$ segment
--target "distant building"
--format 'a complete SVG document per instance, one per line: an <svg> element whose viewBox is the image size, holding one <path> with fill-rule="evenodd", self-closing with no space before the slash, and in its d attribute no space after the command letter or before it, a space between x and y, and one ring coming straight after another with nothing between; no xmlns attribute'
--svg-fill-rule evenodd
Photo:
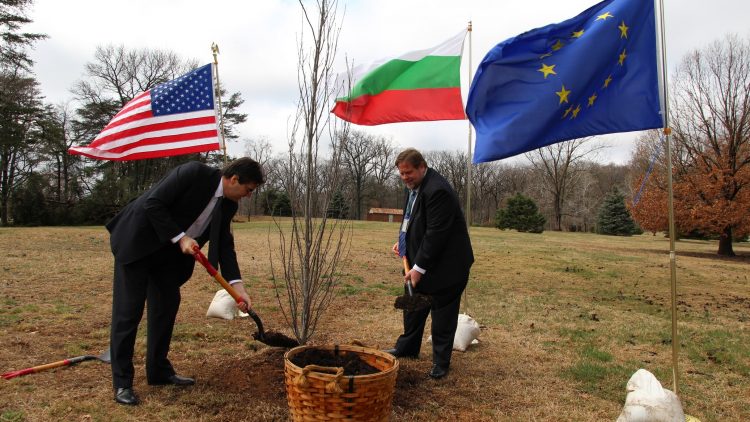
<svg viewBox="0 0 750 422"><path fill-rule="evenodd" d="M367 221L395 222L401 223L403 219L403 210L399 209L379 208L370 208L367 217Z"/></svg>

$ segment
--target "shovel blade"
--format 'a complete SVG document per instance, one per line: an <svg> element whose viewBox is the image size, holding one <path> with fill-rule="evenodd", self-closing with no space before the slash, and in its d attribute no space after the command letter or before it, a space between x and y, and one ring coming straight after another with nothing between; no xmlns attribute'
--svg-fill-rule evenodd
<svg viewBox="0 0 750 422"><path fill-rule="evenodd" d="M97 358L99 360L105 363L111 363L111 355L110 348L108 348L108 349L100 354Z"/></svg>

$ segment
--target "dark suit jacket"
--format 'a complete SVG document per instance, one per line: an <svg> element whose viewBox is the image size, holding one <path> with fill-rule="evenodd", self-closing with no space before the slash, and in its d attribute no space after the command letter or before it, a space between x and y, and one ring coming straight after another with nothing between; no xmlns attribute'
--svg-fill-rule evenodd
<svg viewBox="0 0 750 422"><path fill-rule="evenodd" d="M171 239L189 228L205 208L217 189L222 176L219 170L198 162L190 162L177 167L150 189L129 204L106 225L111 234L110 240L112 251L116 260L123 264L131 263L170 247L179 248L178 244L172 244ZM228 280L241 279L234 248L234 241L230 228L231 220L239 207L236 202L223 198L221 202L221 222L218 245L210 244L210 248L219 247L219 261L211 264L219 267L223 276ZM202 247L208 240L212 222L196 240ZM190 264L190 273L192 273L193 258L187 256L186 263Z"/></svg>
<svg viewBox="0 0 750 422"><path fill-rule="evenodd" d="M456 193L447 181L437 172L429 168L418 189L418 194L411 212L411 218L406 236L407 248L407 256L411 265L416 264L427 271L417 286L417 290L427 293L433 293L460 283L467 283L470 268L474 260L473 252L465 221Z"/></svg>

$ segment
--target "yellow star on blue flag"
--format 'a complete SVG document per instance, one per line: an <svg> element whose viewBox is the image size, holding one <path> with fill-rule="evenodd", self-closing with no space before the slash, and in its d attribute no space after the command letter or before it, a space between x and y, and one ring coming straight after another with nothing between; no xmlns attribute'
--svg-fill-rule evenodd
<svg viewBox="0 0 750 422"><path fill-rule="evenodd" d="M664 127L659 97L654 4L653 0L607 0L598 3L572 19L532 30L502 42L489 51L480 64L469 91L466 113L477 131L474 163L498 160L562 141L594 135Z"/></svg>

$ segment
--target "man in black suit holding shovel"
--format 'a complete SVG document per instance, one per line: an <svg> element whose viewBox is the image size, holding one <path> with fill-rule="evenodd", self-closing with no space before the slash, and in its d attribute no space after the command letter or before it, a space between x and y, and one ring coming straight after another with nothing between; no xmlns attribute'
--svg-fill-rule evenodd
<svg viewBox="0 0 750 422"><path fill-rule="evenodd" d="M387 351L397 357L418 357L427 316L432 315L433 366L429 374L433 378L438 379L447 375L451 360L453 341L456 330L461 295L467 285L470 268L474 260L472 248L465 221L456 193L447 181L436 171L427 167L427 163L419 151L410 148L400 153L395 162L401 179L409 190L404 211L404 220L401 226L399 240L393 247L393 251L401 256L406 256L411 267L404 277L405 283L411 283L415 291L432 296L431 307L403 311L404 333L398 338L395 348Z"/></svg>
<svg viewBox="0 0 750 422"><path fill-rule="evenodd" d="M134 369L132 360L137 329L144 310L144 301L148 304L146 371L148 384L186 386L195 384L195 379L178 376L167 358L174 324L180 301L180 287L191 277L194 266L194 248L209 242L208 259L233 286L245 302L239 306L244 312L250 304L250 299L243 286L237 261L230 225L241 198L248 196L265 181L260 165L250 158L239 158L220 170L198 162L191 162L177 167L151 188L129 204L106 225L111 234L110 242L114 258L113 302L110 347L115 400L120 404L136 405L139 401L133 390Z"/></svg>

